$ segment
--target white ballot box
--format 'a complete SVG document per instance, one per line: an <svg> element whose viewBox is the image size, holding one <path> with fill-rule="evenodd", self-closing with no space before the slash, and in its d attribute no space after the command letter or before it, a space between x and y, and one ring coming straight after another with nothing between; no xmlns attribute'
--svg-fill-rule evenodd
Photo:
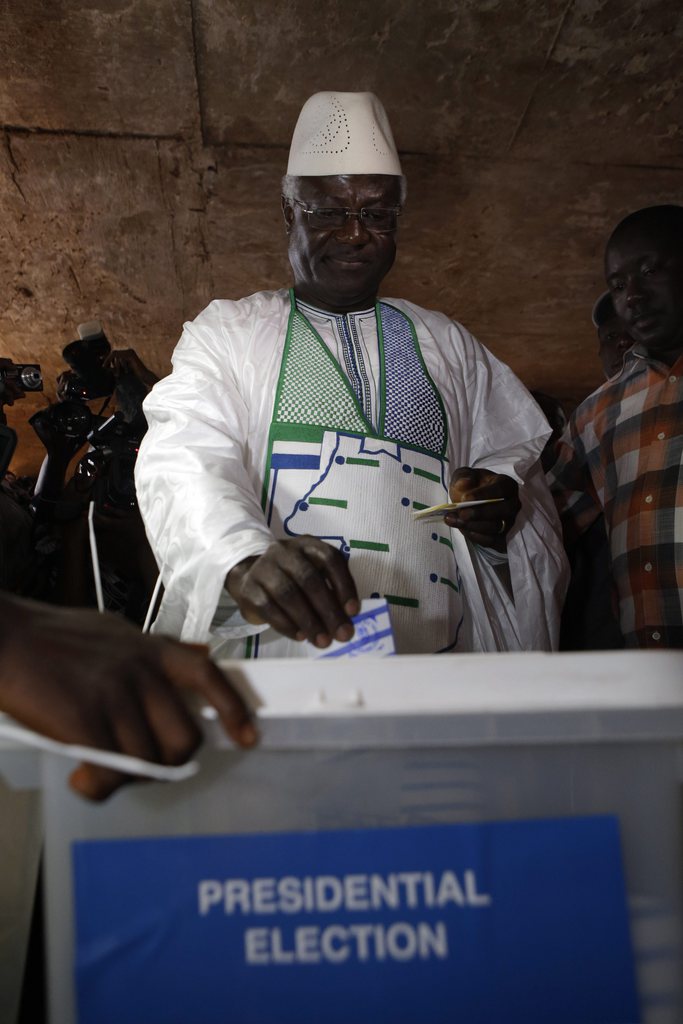
<svg viewBox="0 0 683 1024"><path fill-rule="evenodd" d="M236 751L208 717L199 773L185 783L128 786L103 805L90 805L66 790L72 764L54 755L37 755L43 788L50 1024L276 1024L350 1021L487 1024L679 1024L683 1017L681 917L683 725L683 653L620 652L577 655L530 654L243 662L224 666L259 705L261 744L251 752ZM0 752L0 770L11 781L13 751Z"/></svg>

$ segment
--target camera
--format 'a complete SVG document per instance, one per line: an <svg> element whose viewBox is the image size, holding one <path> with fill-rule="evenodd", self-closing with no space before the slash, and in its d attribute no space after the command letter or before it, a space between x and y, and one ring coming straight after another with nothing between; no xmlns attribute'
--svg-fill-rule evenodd
<svg viewBox="0 0 683 1024"><path fill-rule="evenodd" d="M58 392L59 400L62 401L74 400L83 403L87 402L89 398L87 386L75 371L69 371L60 375L61 388Z"/></svg>
<svg viewBox="0 0 683 1024"><path fill-rule="evenodd" d="M10 366L0 367L0 383L11 382L17 388L26 392L43 391L43 381L40 364L13 364Z"/></svg>
<svg viewBox="0 0 683 1024"><path fill-rule="evenodd" d="M78 398L85 401L112 396L117 381L112 372L104 367L104 362L111 351L111 347L99 323L97 321L79 326L79 339L72 342L63 349L62 355L67 364L76 374L76 384L80 389L80 393L69 396Z"/></svg>
<svg viewBox="0 0 683 1024"><path fill-rule="evenodd" d="M93 399L111 396L116 385L114 375L104 367L104 361L112 350L99 322L95 322L79 325L79 338L65 347L62 354L71 370L62 389L60 401L34 414L29 421L37 434L49 450L52 443L77 445L83 443L91 432L96 429L105 421L90 411L86 403Z"/></svg>
<svg viewBox="0 0 683 1024"><path fill-rule="evenodd" d="M86 405L74 400L66 400L37 411L29 418L29 422L38 436L48 449L51 441L58 437L62 437L82 444L93 427L102 420L93 414Z"/></svg>
<svg viewBox="0 0 683 1024"><path fill-rule="evenodd" d="M76 488L82 492L92 490L92 496L97 508L102 511L109 509L131 510L137 507L134 477L135 464L141 439L141 432L126 421L121 413L117 411L88 434L88 440L92 448L79 461L75 476Z"/></svg>

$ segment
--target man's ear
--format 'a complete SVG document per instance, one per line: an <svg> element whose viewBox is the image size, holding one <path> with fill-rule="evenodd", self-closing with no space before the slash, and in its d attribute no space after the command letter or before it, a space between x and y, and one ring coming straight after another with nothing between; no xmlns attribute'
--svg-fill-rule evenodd
<svg viewBox="0 0 683 1024"><path fill-rule="evenodd" d="M289 199L283 195L281 197L281 205L287 233L291 231L294 215L293 207Z"/></svg>

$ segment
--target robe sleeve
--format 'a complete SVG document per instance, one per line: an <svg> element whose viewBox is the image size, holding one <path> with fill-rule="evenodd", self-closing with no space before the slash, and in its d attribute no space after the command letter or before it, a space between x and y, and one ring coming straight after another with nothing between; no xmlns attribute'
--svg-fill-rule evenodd
<svg viewBox="0 0 683 1024"><path fill-rule="evenodd" d="M154 629L189 641L206 642L219 601L235 636L244 636L264 629L246 624L224 589L225 574L245 557L263 554L273 539L265 521L255 488L247 473L245 451L248 441L248 411L236 377L236 357L227 327L212 310L213 304L191 324L187 324L173 357L173 373L155 386L143 405L149 428L140 448L135 474L137 495L147 532L166 590Z"/></svg>
<svg viewBox="0 0 683 1024"><path fill-rule="evenodd" d="M539 407L516 376L462 328L452 325L460 337L458 347L462 355L461 371L466 382L468 424L461 421L466 446L455 444L464 465L486 469L513 477L518 482L521 508L514 526L508 535L508 559L514 598L513 610L492 568L478 553L474 545L468 545L470 560L469 570L475 650L556 650L559 643L560 616L568 582L569 572L557 512L540 464L540 455L551 430ZM460 468L454 461L452 469Z"/></svg>

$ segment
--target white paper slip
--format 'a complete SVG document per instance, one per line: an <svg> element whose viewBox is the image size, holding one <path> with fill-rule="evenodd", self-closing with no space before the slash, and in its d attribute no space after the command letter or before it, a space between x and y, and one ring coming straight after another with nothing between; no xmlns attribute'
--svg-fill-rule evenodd
<svg viewBox="0 0 683 1024"><path fill-rule="evenodd" d="M200 769L197 761L191 761L179 766L167 766L119 753L81 745L66 744L46 737L20 725L4 714L0 719L0 738L19 743L80 762L85 762L109 768L135 776L139 776L159 781L182 781L194 775Z"/></svg>
<svg viewBox="0 0 683 1024"><path fill-rule="evenodd" d="M445 503L422 509L413 512L413 518L415 521L430 522L442 519L450 511L503 501L503 498L492 498L452 503Z"/></svg>
<svg viewBox="0 0 683 1024"><path fill-rule="evenodd" d="M378 599L366 599L361 602L361 612L351 619L355 627L353 637L347 642L333 641L329 647L322 649L306 642L308 656L315 659L336 658L349 658L361 656L382 657L395 654L395 646L388 605L382 597Z"/></svg>

